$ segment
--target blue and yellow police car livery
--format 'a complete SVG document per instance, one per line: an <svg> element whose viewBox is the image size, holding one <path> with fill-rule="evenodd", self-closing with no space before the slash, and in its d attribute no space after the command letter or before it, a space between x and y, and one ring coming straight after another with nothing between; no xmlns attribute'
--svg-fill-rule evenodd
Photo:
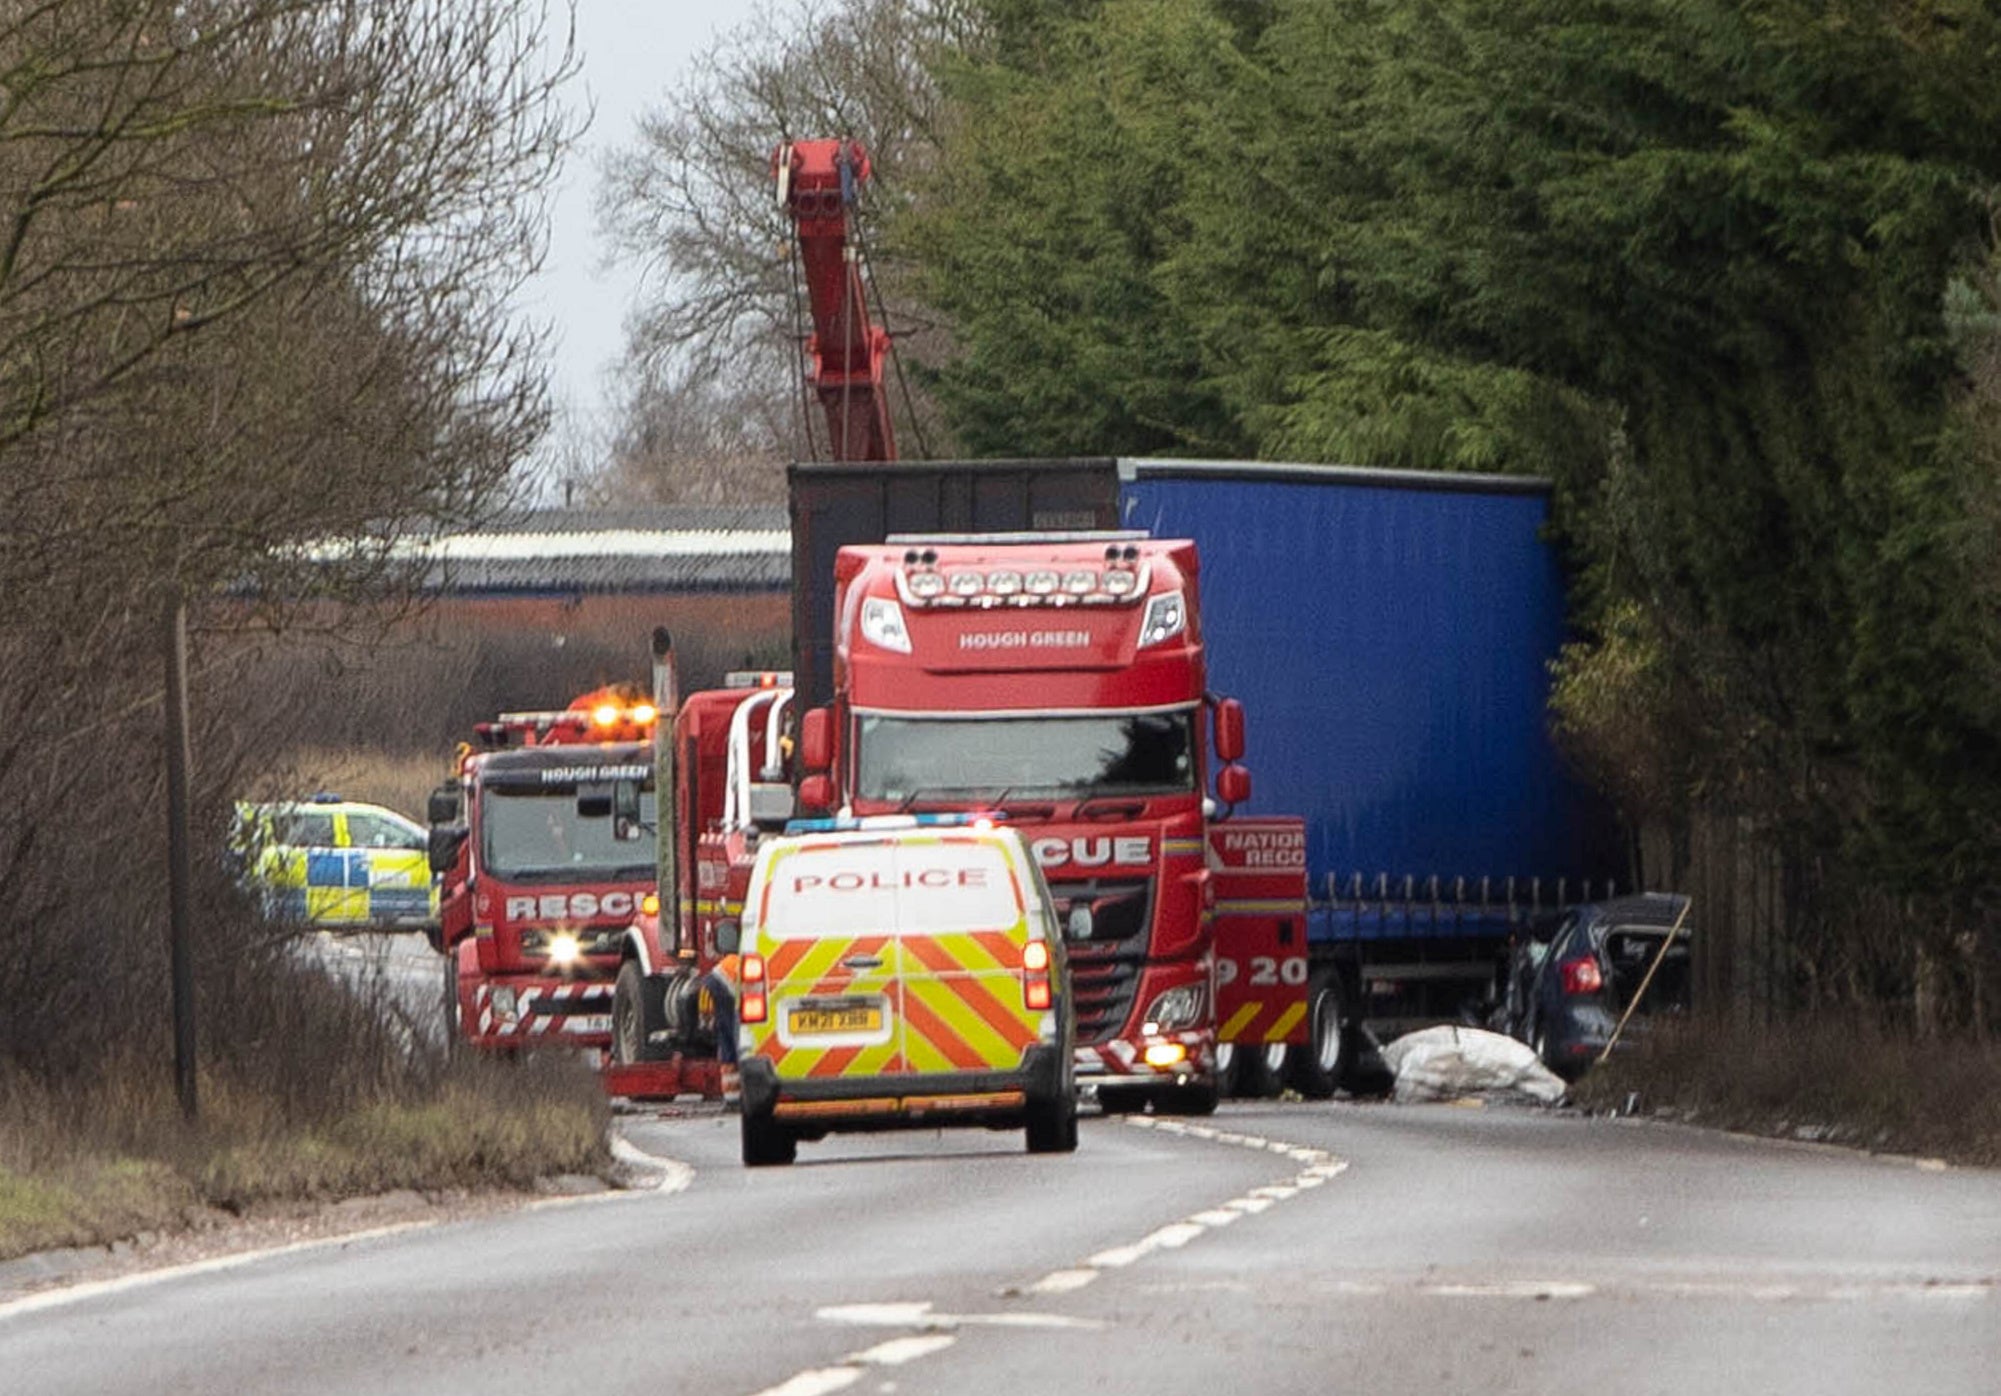
<svg viewBox="0 0 2001 1396"><path fill-rule="evenodd" d="M425 829L408 818L385 807L323 795L304 801L238 802L232 843L242 865L246 885L263 899L268 915L334 929L421 929L436 922L439 907L427 859Z"/></svg>

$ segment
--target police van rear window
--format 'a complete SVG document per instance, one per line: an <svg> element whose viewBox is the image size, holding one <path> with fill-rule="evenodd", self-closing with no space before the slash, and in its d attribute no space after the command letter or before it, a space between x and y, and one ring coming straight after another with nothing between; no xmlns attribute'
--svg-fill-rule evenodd
<svg viewBox="0 0 2001 1396"><path fill-rule="evenodd" d="M1011 929L1023 921L1025 909L1019 878L1004 849L994 842L943 838L934 840L800 845L775 852L758 908L760 932L775 939L899 932L934 934Z"/></svg>

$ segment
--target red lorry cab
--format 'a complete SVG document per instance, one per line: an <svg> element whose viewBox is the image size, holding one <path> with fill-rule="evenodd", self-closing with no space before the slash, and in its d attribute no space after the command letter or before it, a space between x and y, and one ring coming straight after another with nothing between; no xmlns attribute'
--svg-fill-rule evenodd
<svg viewBox="0 0 2001 1396"><path fill-rule="evenodd" d="M446 953L446 998L449 1027L460 1039L480 1048L506 1050L553 1044L599 1051L610 1043L612 991L622 937L654 890L657 811L651 741L653 706L630 692L607 690L585 696L561 712L507 714L478 728L482 747L462 749L454 777L432 795L431 858L440 882L441 947Z"/></svg>

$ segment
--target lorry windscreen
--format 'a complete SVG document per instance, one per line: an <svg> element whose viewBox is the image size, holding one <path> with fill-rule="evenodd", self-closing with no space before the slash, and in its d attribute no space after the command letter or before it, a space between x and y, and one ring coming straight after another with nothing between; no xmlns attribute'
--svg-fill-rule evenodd
<svg viewBox="0 0 2001 1396"><path fill-rule="evenodd" d="M638 880L656 875L657 800L653 788L623 791L623 798L614 799L589 786L551 784L530 787L487 786L481 794L481 850L486 872L498 878L522 881Z"/></svg>
<svg viewBox="0 0 2001 1396"><path fill-rule="evenodd" d="M958 796L1061 799L1178 794L1196 790L1193 713L1187 711L1046 716L910 717L877 712L860 714L856 761L856 793L859 798L899 802Z"/></svg>

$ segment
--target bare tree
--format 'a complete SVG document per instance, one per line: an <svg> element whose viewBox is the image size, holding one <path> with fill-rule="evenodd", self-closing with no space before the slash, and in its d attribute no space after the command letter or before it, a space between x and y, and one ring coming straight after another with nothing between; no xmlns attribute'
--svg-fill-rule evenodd
<svg viewBox="0 0 2001 1396"><path fill-rule="evenodd" d="M642 121L636 145L607 162L601 174L598 214L617 251L645 271L640 305L630 324L626 360L626 442L658 443L664 421L685 424L725 407L765 401L785 405L784 434L768 440L762 411L747 432L772 462L811 453L812 420L799 363L806 318L792 266L791 228L775 200L771 155L780 142L827 136L855 137L868 148L876 175L869 196L878 206L895 201L935 150L940 99L931 73L940 56L978 41L978 7L963 0L794 0L769 7L700 60L690 84ZM669 483L651 489L656 496L705 494L726 475L747 482L749 475L702 466L743 439L744 432L665 432L673 447L663 452L644 445L619 456L621 477L694 474L685 490ZM933 319L909 293L893 245L863 242L889 330L902 342L937 332ZM912 390L896 404L910 442L936 436L935 424ZM864 233L893 222L863 209Z"/></svg>
<svg viewBox="0 0 2001 1396"><path fill-rule="evenodd" d="M82 1060L154 1022L159 866L151 832L159 793L157 620L165 581L208 594L207 622L233 629L254 612L284 623L325 615L305 605L328 593L309 545L332 535L361 541L363 581L394 575L400 536L498 508L547 415L538 334L511 321L507 301L543 253L542 195L571 137L556 95L576 66L541 0L126 0L96 4L0 0L0 671L0 994L0 1062ZM200 802L217 837L229 796L287 714L244 710L225 684L235 646L214 630L199 636Z"/></svg>
<svg viewBox="0 0 2001 1396"><path fill-rule="evenodd" d="M773 391L767 379L752 373L733 378L703 376L691 367L670 364L633 384L604 468L595 483L594 497L606 502L698 504L783 502L786 482L778 466L796 453L798 423L791 399Z"/></svg>

